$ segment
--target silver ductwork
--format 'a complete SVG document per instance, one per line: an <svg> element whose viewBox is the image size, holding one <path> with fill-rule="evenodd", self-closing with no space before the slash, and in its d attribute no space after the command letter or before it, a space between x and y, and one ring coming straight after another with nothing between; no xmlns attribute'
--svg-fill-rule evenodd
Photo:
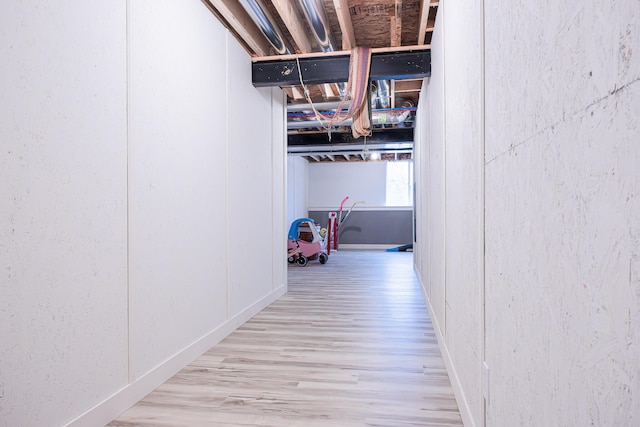
<svg viewBox="0 0 640 427"><path fill-rule="evenodd" d="M391 107L391 103L390 88L389 82L386 80L378 80L377 98L378 108L385 109Z"/></svg>
<svg viewBox="0 0 640 427"><path fill-rule="evenodd" d="M334 43L328 19L322 3L318 0L299 0L300 5L319 45L323 52L327 52L334 51Z"/></svg>
<svg viewBox="0 0 640 427"><path fill-rule="evenodd" d="M332 101L330 102L322 102L314 103L313 105L318 111L322 111L335 110L340 107L341 101ZM287 112L302 112L313 111L312 105L308 103L302 103L298 104L287 104ZM351 101L347 100L342 104L342 109L347 109L351 106Z"/></svg>
<svg viewBox="0 0 640 427"><path fill-rule="evenodd" d="M241 5L249 15L250 17L269 41L278 54L287 54L291 53L291 49L287 45L285 38L276 24L273 17L261 0L238 0Z"/></svg>
<svg viewBox="0 0 640 427"><path fill-rule="evenodd" d="M380 125L402 125L410 116L410 111L374 111L372 114L371 123L373 126ZM287 130L310 128L317 128L325 126L327 124L317 120L301 120L299 121L288 121L287 126ZM347 119L346 121L334 124L334 127L352 126L352 119Z"/></svg>
<svg viewBox="0 0 640 427"><path fill-rule="evenodd" d="M371 100L371 109L386 109L391 107L390 84L388 80L379 80L371 83L371 88L370 92Z"/></svg>
<svg viewBox="0 0 640 427"><path fill-rule="evenodd" d="M321 0L299 0L300 5L311 29L314 34L315 38L323 52L330 52L334 51L335 42L324 7ZM346 83L337 83L340 96L344 97L346 94Z"/></svg>

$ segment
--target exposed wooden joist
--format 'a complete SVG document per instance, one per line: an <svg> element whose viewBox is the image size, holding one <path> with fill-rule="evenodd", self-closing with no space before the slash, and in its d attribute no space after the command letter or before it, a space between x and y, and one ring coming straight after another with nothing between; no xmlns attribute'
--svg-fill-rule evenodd
<svg viewBox="0 0 640 427"><path fill-rule="evenodd" d="M370 76L372 80L408 79L429 77L431 73L431 55L428 49L410 51L404 50L394 52L372 53ZM300 67L305 84L317 84L343 82L348 80L350 55L335 56L323 55L310 58L303 58L299 60ZM278 60L254 62L252 66L252 79L254 87L292 86L299 83L298 62L294 60Z"/></svg>
<svg viewBox="0 0 640 427"><path fill-rule="evenodd" d="M337 94L334 90L334 85L330 84L323 84L322 87L323 87L323 91L325 98L333 98L337 96Z"/></svg>
<svg viewBox="0 0 640 427"><path fill-rule="evenodd" d="M270 45L261 32L246 12L238 2L230 2L222 0L204 0L208 7L213 7L220 16L228 23L241 39L243 39L250 49L254 51L257 56L269 55L271 49Z"/></svg>
<svg viewBox="0 0 640 427"><path fill-rule="evenodd" d="M433 32L433 28L429 28L428 24L429 18L429 14L431 7L434 7L438 5L438 1L430 0L424 0L421 2L420 17L418 29L418 45L425 45L425 40L426 34L429 30Z"/></svg>
<svg viewBox="0 0 640 427"><path fill-rule="evenodd" d="M355 37L347 0L333 0L335 11L338 19L342 34L342 50L348 50L356 46Z"/></svg>
<svg viewBox="0 0 640 427"><path fill-rule="evenodd" d="M297 101L305 99L305 97L303 91L297 86L292 86L291 88L293 95L292 99L293 98L296 102Z"/></svg>
<svg viewBox="0 0 640 427"><path fill-rule="evenodd" d="M391 22L390 35L390 46L395 47L401 46L402 26L402 0L395 0L395 7L394 7L390 22Z"/></svg>
<svg viewBox="0 0 640 427"><path fill-rule="evenodd" d="M396 106L396 101L395 86L396 80L390 80L390 94L391 108L395 108Z"/></svg>
<svg viewBox="0 0 640 427"><path fill-rule="evenodd" d="M348 154L344 154L342 155L348 163L349 160L350 162L350 155Z"/></svg>
<svg viewBox="0 0 640 427"><path fill-rule="evenodd" d="M420 92L421 90L423 79L412 79L408 80L400 80L394 81L394 92L397 93Z"/></svg>
<svg viewBox="0 0 640 427"><path fill-rule="evenodd" d="M306 31L299 14L294 8L292 2L285 0L272 0L272 3L289 31L296 45L301 53L307 53L312 51L311 43L306 35Z"/></svg>
<svg viewBox="0 0 640 427"><path fill-rule="evenodd" d="M328 155L325 157L329 158L332 162L335 162L335 157L332 155Z"/></svg>
<svg viewBox="0 0 640 427"><path fill-rule="evenodd" d="M317 156L315 155L311 155L308 157L311 157L314 161L319 162L320 160L321 159Z"/></svg>

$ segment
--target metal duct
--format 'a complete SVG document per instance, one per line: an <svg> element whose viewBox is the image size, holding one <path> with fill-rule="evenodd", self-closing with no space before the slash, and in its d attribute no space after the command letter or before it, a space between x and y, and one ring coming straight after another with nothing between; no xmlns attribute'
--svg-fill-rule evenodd
<svg viewBox="0 0 640 427"><path fill-rule="evenodd" d="M371 125L397 125L406 121L409 115L406 111L373 111L372 116ZM303 120L299 121L288 121L287 126L287 130L310 128L316 128L323 127L326 123L321 122L318 120ZM350 126L352 123L352 119L347 119L346 121L334 124L334 127Z"/></svg>
<svg viewBox="0 0 640 427"><path fill-rule="evenodd" d="M319 44L323 52L330 52L334 51L334 39L324 7L320 0L298 0L302 9L306 19L314 34L315 38ZM346 94L346 83L337 83L340 96L344 97Z"/></svg>
<svg viewBox="0 0 640 427"><path fill-rule="evenodd" d="M328 21L328 19L323 6L318 0L299 0L305 16L323 52L329 52L334 50L333 39Z"/></svg>
<svg viewBox="0 0 640 427"><path fill-rule="evenodd" d="M239 0L239 2L254 22L269 41L278 54L288 54L292 52L286 44L285 39L279 28L277 26L273 17L261 0Z"/></svg>
<svg viewBox="0 0 640 427"><path fill-rule="evenodd" d="M389 82L386 80L379 80L378 83L377 93L378 103L378 107L383 109L390 108L391 104L390 90L389 86Z"/></svg>
<svg viewBox="0 0 640 427"><path fill-rule="evenodd" d="M314 103L314 105L318 111L335 110L340 106L341 101L333 101L329 102L322 102ZM287 112L293 112L312 111L312 107L311 104L306 103L302 104L287 104ZM351 100L346 100L343 105L343 109L348 109L351 104Z"/></svg>

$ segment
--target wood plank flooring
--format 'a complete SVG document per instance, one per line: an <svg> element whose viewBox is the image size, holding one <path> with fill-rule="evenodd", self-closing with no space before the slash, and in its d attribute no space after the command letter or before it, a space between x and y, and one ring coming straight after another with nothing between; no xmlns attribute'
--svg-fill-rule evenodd
<svg viewBox="0 0 640 427"><path fill-rule="evenodd" d="M140 426L180 426L355 427L462 426L461 420L436 339L412 265L412 253L401 253L340 251L332 253L326 265L311 260L306 267L289 266L289 292L111 423L111 427Z"/></svg>

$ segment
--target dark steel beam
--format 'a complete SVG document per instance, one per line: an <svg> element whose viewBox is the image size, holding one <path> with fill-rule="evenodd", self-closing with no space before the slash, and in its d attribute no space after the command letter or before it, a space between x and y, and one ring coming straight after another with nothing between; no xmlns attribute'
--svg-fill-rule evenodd
<svg viewBox="0 0 640 427"><path fill-rule="evenodd" d="M327 133L301 134L292 134L288 135L288 146L305 146L309 145L338 144L356 144L364 142L364 138L355 139L350 132L332 132L330 142ZM367 144L392 143L413 142L414 138L414 128L397 128L395 129L390 129L374 131L371 136L367 137Z"/></svg>
<svg viewBox="0 0 640 427"><path fill-rule="evenodd" d="M370 80L397 80L429 77L431 73L431 54L429 49L424 50L372 53ZM305 84L317 84L346 82L348 79L350 55L335 55L300 58L299 62L303 80ZM273 60L257 61L252 64L252 83L256 87L291 86L301 84L296 59L287 59L285 60Z"/></svg>

